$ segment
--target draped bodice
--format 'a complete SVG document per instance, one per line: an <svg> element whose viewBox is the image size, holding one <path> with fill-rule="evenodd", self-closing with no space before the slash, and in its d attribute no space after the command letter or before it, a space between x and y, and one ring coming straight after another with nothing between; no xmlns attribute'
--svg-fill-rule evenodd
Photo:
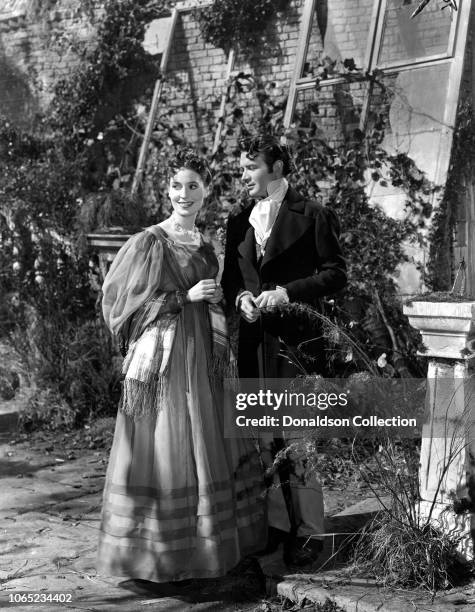
<svg viewBox="0 0 475 612"><path fill-rule="evenodd" d="M217 257L211 244L202 239L201 244L197 245L177 242L170 238L164 230L158 226L153 226L152 230L157 239L162 240L164 245L163 271L161 275L159 289L163 291L170 291L178 288L188 290L201 280L215 278L219 269Z"/></svg>
<svg viewBox="0 0 475 612"><path fill-rule="evenodd" d="M201 244L197 245L175 241L157 224L131 237L118 252L105 279L103 287L103 313L106 324L116 334L129 317L133 314L158 292L168 292L181 290L187 291L201 280L214 278L218 275L219 265L212 245L202 239Z"/></svg>

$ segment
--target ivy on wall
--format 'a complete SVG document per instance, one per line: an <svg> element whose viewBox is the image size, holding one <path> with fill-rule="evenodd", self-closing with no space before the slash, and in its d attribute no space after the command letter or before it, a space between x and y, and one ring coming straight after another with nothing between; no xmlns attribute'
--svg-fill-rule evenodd
<svg viewBox="0 0 475 612"><path fill-rule="evenodd" d="M87 253L76 245L79 236L99 226L121 225L133 231L149 223L160 221L167 213L166 164L180 144L190 144L186 128L174 115L177 99L187 99L181 82L168 81L154 129L140 202L147 198L153 204L143 211L130 197L130 186L151 98L150 84L157 74L157 66L140 46L146 23L168 12L168 1L107 0L94 49L85 50L77 70L57 84L50 114L44 117L37 133L25 133L3 120L0 131L0 231L2 243L0 285L13 301L37 305L38 338L45 338L53 317L63 317L63 342L71 341L75 326L87 328L94 315L94 295L89 288ZM382 99L378 114L371 117L365 133L344 128L341 144L330 142L322 132L319 100L300 109L291 130L285 131L282 120L287 94L254 75L236 74L230 89L220 146L212 162L214 170L213 194L200 218L201 227L222 236L228 215L241 205L237 139L261 131L287 137L296 154L296 171L290 179L297 189L335 208L342 222L342 239L350 267L350 285L335 304L335 318L376 358L385 351L398 373L408 367L416 373L418 365L414 359L416 340L403 317L396 293L396 276L400 264L410 261L402 242L417 240L431 213L430 198L433 188L407 155L388 155L381 146L387 130L387 103ZM213 44L225 47L238 39L251 47L262 43L262 22L270 23L287 2L224 2L215 3L213 15L202 19L217 26L208 33ZM392 219L369 203L366 188L370 182L398 186L406 191L408 215L404 221ZM93 383L66 401L91 407ZM347 93L345 87L360 76L348 65L347 82L334 87L335 100ZM57 356L63 378L70 380L70 367ZM210 134L216 129L216 116L211 110L208 117ZM111 383L101 381L103 406ZM336 105L339 120L344 124L347 110ZM451 205L450 188L446 197L446 211ZM51 368L46 383L52 385ZM88 377L93 369L88 361Z"/></svg>
<svg viewBox="0 0 475 612"><path fill-rule="evenodd" d="M86 52L74 74L60 80L55 86L52 107L52 125L68 134L72 133L88 138L117 113L123 111L130 103L130 91L135 89L133 80L152 83L158 74L158 66L151 56L143 50L142 45L146 24L152 20L161 16L168 11L170 3L166 0L151 3L145 0L124 0L120 2L116 0L107 0L104 5L104 14L97 28L96 44L92 50Z"/></svg>
<svg viewBox="0 0 475 612"><path fill-rule="evenodd" d="M295 113L291 129L285 129L282 119L287 97L276 95L272 87L250 75L239 74L234 78L238 82L231 89L222 133L223 139L215 159L216 175L214 183L215 199L208 208L208 216L217 219L226 206L225 216L240 207L240 184L236 143L241 138L263 133L285 136L294 151L296 167L289 180L299 192L322 201L337 211L342 227L341 237L349 267L349 284L337 301L338 323L344 326L375 357L384 352L392 355L392 363L399 372L420 372L418 363L414 358L418 341L417 333L411 330L402 314L397 292L396 280L400 265L412 261L405 246L409 243L421 244L421 229L426 227L432 211L431 201L437 190L406 154L389 155L383 146L388 118L388 106L382 103L370 117L364 133L357 129L349 130L343 125L348 109L340 108L341 137L339 142L330 142L322 129L319 103L310 103ZM406 192L406 218L392 219L379 207L370 202L367 188L376 183L385 186L392 185ZM335 97L340 95L337 89L346 90L347 83L331 86ZM255 96L255 104L249 104L249 94ZM348 74L348 82L356 78ZM389 98L392 92L385 92Z"/></svg>
<svg viewBox="0 0 475 612"><path fill-rule="evenodd" d="M269 32L268 27L275 19L278 14L286 10L290 4L290 0L215 0L210 6L196 12L196 17L200 25L201 32L205 41L228 52L233 47L253 53L267 45L269 40Z"/></svg>
<svg viewBox="0 0 475 612"><path fill-rule="evenodd" d="M473 161L475 157L475 126L472 106L468 103L462 103L457 114L457 120L454 132L451 157L447 179L440 201L433 218L429 237L430 253L428 268L428 286L434 291L447 291L451 289L454 278L453 259L453 248L458 217L464 217L463 207L465 206L467 186L473 181Z"/></svg>

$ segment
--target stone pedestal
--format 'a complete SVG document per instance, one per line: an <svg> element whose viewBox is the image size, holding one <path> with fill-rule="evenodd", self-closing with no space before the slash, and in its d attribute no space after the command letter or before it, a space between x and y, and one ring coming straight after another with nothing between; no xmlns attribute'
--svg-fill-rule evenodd
<svg viewBox="0 0 475 612"><path fill-rule="evenodd" d="M99 258L99 264L102 280L104 279L111 264L115 256L119 250L128 239L130 234L95 233L93 234L88 234L87 237L88 244L97 250Z"/></svg>
<svg viewBox="0 0 475 612"><path fill-rule="evenodd" d="M470 469L470 450L475 451L475 444L471 441L475 428L475 302L424 302L420 301L404 307L404 313L408 316L410 324L421 332L426 351L422 354L430 359L428 366L428 386L426 420L422 431L421 461L419 478L422 498L420 509L422 517L429 517L446 532L452 532L461 537L460 551L468 558L473 558L473 545L471 535L471 520L469 514L457 515L448 508L455 497L466 496L467 474Z"/></svg>

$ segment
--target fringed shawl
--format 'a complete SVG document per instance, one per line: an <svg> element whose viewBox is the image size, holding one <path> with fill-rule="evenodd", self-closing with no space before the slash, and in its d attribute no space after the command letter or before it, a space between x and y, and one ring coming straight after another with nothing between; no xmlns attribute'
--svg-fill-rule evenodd
<svg viewBox="0 0 475 612"><path fill-rule="evenodd" d="M124 340L127 350L122 369L124 377L120 409L136 418L157 412L165 401L167 390L167 369L176 331L177 322L183 306L177 292L186 291L190 288L189 284L169 247L165 233L157 226L153 226L144 231L131 237L118 252L105 279L103 287L103 315L109 329ZM220 305L208 304L213 352L212 363L210 367L210 378L236 377L235 359L231 352L224 313ZM174 291L160 291L164 263L175 287Z"/></svg>

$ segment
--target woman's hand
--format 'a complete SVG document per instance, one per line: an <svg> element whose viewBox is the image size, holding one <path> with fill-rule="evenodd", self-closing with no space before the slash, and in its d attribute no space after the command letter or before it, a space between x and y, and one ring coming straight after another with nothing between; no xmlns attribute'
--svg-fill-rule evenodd
<svg viewBox="0 0 475 612"><path fill-rule="evenodd" d="M210 301L214 299L217 291L222 289L219 286L218 288L214 279L206 279L199 282L190 289L187 293L187 300L191 302Z"/></svg>
<svg viewBox="0 0 475 612"><path fill-rule="evenodd" d="M207 298L206 302L207 301L214 304L219 303L223 298L223 291L220 285L217 285L214 294L211 298Z"/></svg>

